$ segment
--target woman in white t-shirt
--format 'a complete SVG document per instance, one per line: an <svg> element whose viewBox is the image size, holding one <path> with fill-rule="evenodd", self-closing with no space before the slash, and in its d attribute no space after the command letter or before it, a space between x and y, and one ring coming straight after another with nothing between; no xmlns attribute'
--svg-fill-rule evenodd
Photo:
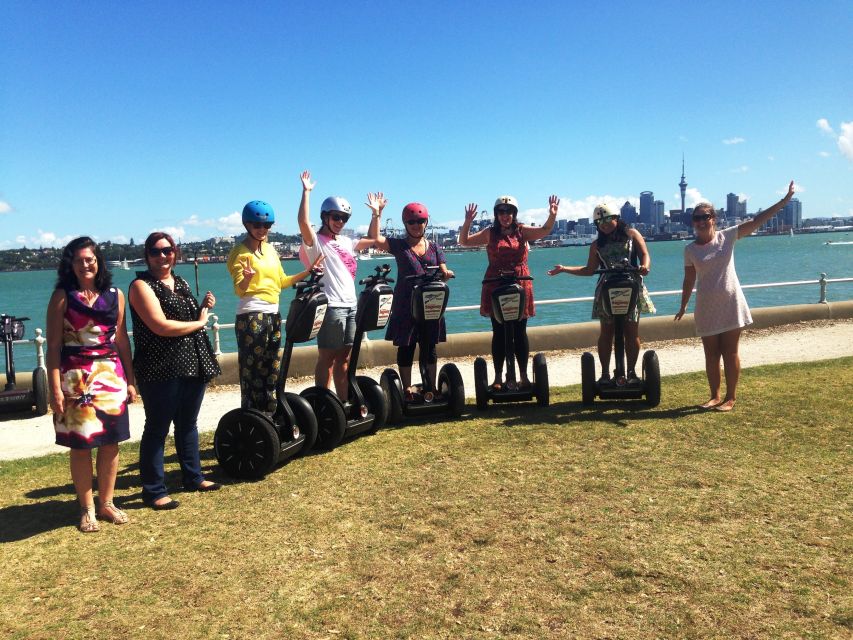
<svg viewBox="0 0 853 640"><path fill-rule="evenodd" d="M685 247L684 257L685 271L680 309L675 316L676 322L683 317L695 283L697 291L694 318L697 334L702 338L705 356L706 371L710 388L710 399L698 407L705 409L729 411L734 408L740 369L738 347L741 330L753 321L735 270L733 252L736 241L753 233L785 207L794 194L794 184L792 180L785 197L753 218L738 225L721 230L716 230L716 212L710 203L701 203L695 207L692 216L695 240ZM721 376L720 367L721 358L725 369L726 393L724 399L720 399Z"/></svg>
<svg viewBox="0 0 853 640"><path fill-rule="evenodd" d="M317 338L319 356L315 371L315 382L318 387L331 388L332 381L339 399L346 402L348 395L347 372L350 354L354 340L357 297L355 287L355 278L357 266L355 253L374 245L374 240L365 237L355 241L341 233L351 215L351 207L346 199L336 196L326 198L321 207L321 228L316 233L309 222L309 195L316 183L311 182L310 172L304 171L301 175L303 190L298 219L302 240L299 257L305 265L312 264L320 254L326 256L323 265L325 274L320 283L329 301L328 309ZM371 224L379 224L375 217Z"/></svg>

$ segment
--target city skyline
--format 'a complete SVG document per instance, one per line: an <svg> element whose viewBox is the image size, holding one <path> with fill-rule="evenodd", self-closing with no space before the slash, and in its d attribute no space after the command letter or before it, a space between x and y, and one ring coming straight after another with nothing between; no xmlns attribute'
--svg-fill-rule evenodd
<svg viewBox="0 0 853 640"><path fill-rule="evenodd" d="M317 5L261 4L244 8L218 1L162 6L41 4L11 0L0 7L4 48L0 71L0 249L22 246L60 246L79 234L120 242L163 229L188 240L241 233L240 210L251 199L268 200L277 212L277 231L294 234L301 189L299 174L308 168L318 184L312 195L312 220L318 220L318 204L328 195L342 195L353 204L352 229L366 231L370 211L363 205L367 191L384 191L390 200L384 216L398 219L406 202L424 202L437 226L458 227L470 201L489 211L498 195L508 193L519 199L521 221L542 224L551 193L561 198L559 219L587 218L600 201L619 208L649 190L655 217L706 200L723 209L729 192L747 201L752 212L777 201L794 178L806 217L853 216L853 85L841 80L853 66L848 36L853 27L853 4L839 0L808 6L789 1L695 5L667 1L646 5L618 1L599 6L544 1L533 11L503 0L480 6L445 2L419 5L379 2L364 7L333 1ZM726 28L726 43L698 36Z"/></svg>

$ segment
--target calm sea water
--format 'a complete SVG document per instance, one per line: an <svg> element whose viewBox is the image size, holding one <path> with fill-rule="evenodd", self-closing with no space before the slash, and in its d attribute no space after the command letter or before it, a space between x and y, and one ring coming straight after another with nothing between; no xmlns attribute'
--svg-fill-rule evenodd
<svg viewBox="0 0 853 640"><path fill-rule="evenodd" d="M750 284L818 279L820 272L830 277L853 277L853 245L833 245L826 242L853 241L853 232L788 236L752 237L739 241L735 251L736 268L742 284ZM589 247L566 247L532 250L529 258L536 300L592 296L596 281L595 277L549 276L545 272L555 264L574 265L585 264ZM0 273L0 313L30 317L25 337L32 338L36 327L44 327L46 305L56 278L54 271ZM467 252L447 255L449 269L455 270L456 278L450 282L451 294L449 306L479 305L482 278L486 265L486 252ZM683 250L685 242L653 242L648 244L652 259L652 271L645 281L650 291L680 290L683 273ZM202 294L209 289L216 294L218 301L215 311L222 323L233 323L236 299L225 264L201 264L199 268L199 282ZM746 296L751 307L761 307L818 302L819 285L746 290ZM537 316L529 321L529 326L582 322L590 319L591 302L537 306ZM447 326L450 333L488 330L491 324L475 310L447 313ZM35 367L35 349L25 345L16 347L16 368L22 372ZM658 315L673 315L677 310L680 296L654 296ZM853 283L829 284L828 299L834 301L853 298ZM135 271L114 270L114 283L126 292ZM233 328L221 331L221 347L224 352L236 351ZM193 265L178 265L176 271L194 287L195 278ZM382 261L367 260L359 262L358 278L371 272ZM302 269L297 261L284 261L285 272L292 273ZM292 290L283 293L281 307L285 312L292 295ZM382 339L382 332L373 332L372 339Z"/></svg>

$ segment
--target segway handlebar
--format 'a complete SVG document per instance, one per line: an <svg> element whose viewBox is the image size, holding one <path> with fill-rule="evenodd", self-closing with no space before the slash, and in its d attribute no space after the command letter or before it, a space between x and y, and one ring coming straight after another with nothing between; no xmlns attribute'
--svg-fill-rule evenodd
<svg viewBox="0 0 853 640"><path fill-rule="evenodd" d="M513 272L502 272L499 276L485 279L481 281L484 284L496 282L502 282L511 283L521 281L531 281L535 279L531 276L521 276L517 275Z"/></svg>
<svg viewBox="0 0 853 640"><path fill-rule="evenodd" d="M425 273L406 276L406 281L416 281L424 283L443 280L443 276L439 266L425 266Z"/></svg>
<svg viewBox="0 0 853 640"><path fill-rule="evenodd" d="M312 270L310 274L306 279L294 284L293 287L297 292L301 292L305 289L311 287L319 287L319 280L325 275L320 271Z"/></svg>
<svg viewBox="0 0 853 640"><path fill-rule="evenodd" d="M371 286L375 284L391 283L395 280L386 276L390 272L391 268L388 264L384 264L375 268L376 273L365 278L359 281L359 285L367 284Z"/></svg>
<svg viewBox="0 0 853 640"><path fill-rule="evenodd" d="M0 317L0 339L4 342L22 339L24 332L23 321L29 321L30 317L18 317L2 314Z"/></svg>

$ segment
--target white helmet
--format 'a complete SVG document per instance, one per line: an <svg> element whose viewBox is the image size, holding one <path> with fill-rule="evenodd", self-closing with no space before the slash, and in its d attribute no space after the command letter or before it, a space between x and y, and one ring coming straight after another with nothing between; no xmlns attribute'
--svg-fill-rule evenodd
<svg viewBox="0 0 853 640"><path fill-rule="evenodd" d="M595 223L599 222L602 218L610 216L616 217L620 216L619 212L615 212L611 209L609 205L603 203L596 206L593 213L593 222Z"/></svg>
<svg viewBox="0 0 853 640"><path fill-rule="evenodd" d="M510 195L502 195L497 198L494 205L494 209L496 209L500 206L510 206L514 208L517 214L519 210L517 199Z"/></svg>
<svg viewBox="0 0 853 640"><path fill-rule="evenodd" d="M325 213L335 211L347 214L352 214L352 209L348 201L342 197L338 196L330 196L324 200L321 206L321 213Z"/></svg>

